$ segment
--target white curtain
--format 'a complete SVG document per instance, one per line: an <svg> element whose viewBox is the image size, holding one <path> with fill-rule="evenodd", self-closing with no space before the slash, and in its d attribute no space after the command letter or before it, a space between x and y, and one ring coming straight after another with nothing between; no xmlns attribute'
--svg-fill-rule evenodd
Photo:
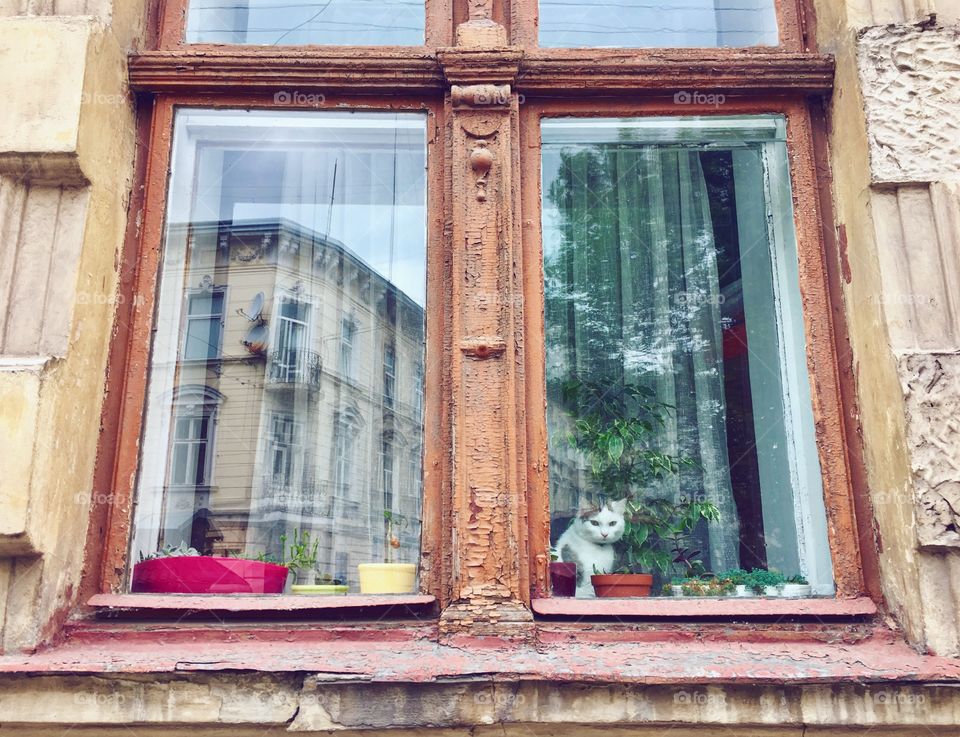
<svg viewBox="0 0 960 737"><path fill-rule="evenodd" d="M544 157L559 156L559 161L545 161L545 170L559 173L545 194L557 233L545 239L546 315L548 354L548 419L551 436L552 502L555 514L571 510L580 491L590 485L584 462L563 441L570 422L559 399L559 387L570 378L634 383L653 389L658 400L673 407L656 441L656 449L696 461L656 488L632 490L647 497L692 497L716 504L722 520L702 531L706 562L714 571L736 567L739 562L739 525L730 481L723 382L720 284L707 189L697 151L691 149L613 144L549 150Z"/></svg>

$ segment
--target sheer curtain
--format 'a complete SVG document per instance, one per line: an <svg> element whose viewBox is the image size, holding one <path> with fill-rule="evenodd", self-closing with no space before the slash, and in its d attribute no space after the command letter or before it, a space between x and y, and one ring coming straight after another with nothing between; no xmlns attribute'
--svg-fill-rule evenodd
<svg viewBox="0 0 960 737"><path fill-rule="evenodd" d="M713 571L737 567L739 559L739 525L731 487L727 447L721 335L721 295L708 196L698 152L692 149L615 144L545 149L544 171L557 173L544 197L549 225L545 232L546 316L548 350L548 421L552 436L561 438L569 421L557 399L562 382L572 377L639 384L654 389L658 400L673 407L656 441L658 449L696 461L657 488L632 490L648 497L692 497L713 502L721 511L721 522L704 531L705 560ZM551 442L552 503L555 512L572 511L576 494L588 484L588 470L562 442Z"/></svg>

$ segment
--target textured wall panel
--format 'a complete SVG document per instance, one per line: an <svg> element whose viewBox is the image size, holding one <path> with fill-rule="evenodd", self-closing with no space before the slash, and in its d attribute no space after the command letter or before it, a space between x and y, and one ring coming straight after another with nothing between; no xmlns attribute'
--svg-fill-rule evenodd
<svg viewBox="0 0 960 737"><path fill-rule="evenodd" d="M960 353L945 354L908 354L900 358L899 367L906 402L908 438L914 480L915 508L918 541L922 547L960 547Z"/></svg>
<svg viewBox="0 0 960 737"><path fill-rule="evenodd" d="M24 356L35 355L65 356L76 294L77 270L83 238L87 196L87 189L65 188L25 185L7 178L0 178L0 315L4 316L0 329L0 355Z"/></svg>
<svg viewBox="0 0 960 737"><path fill-rule="evenodd" d="M896 351L926 350L939 352L960 350L960 208L960 194L956 185L936 184L928 186L904 186L892 191L874 191L871 196L883 290L880 296L886 316L891 346Z"/></svg>
<svg viewBox="0 0 960 737"><path fill-rule="evenodd" d="M881 183L922 182L939 181L960 175L960 27L925 29L915 26L883 26L869 29L862 34L858 43L858 64L867 116L873 181Z"/></svg>

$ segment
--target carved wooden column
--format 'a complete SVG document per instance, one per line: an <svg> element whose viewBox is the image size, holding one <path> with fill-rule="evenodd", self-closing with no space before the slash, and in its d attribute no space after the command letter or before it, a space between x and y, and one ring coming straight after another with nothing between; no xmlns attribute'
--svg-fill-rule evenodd
<svg viewBox="0 0 960 737"><path fill-rule="evenodd" d="M441 50L440 59L451 87L447 101L448 139L452 169L452 296L451 419L454 448L449 517L451 522L450 565L452 576L449 604L441 616L441 628L444 633L513 634L529 629L529 576L526 545L525 431L524 427L520 234L519 230L518 101L510 86L519 66L519 52L500 47L494 54L470 43L473 47ZM481 35L487 36L492 21L479 25ZM460 43L471 35L458 32Z"/></svg>

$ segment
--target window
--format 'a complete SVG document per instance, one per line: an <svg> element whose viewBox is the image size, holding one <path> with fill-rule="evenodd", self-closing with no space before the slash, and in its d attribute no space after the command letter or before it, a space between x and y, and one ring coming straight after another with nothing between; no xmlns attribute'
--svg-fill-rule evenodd
<svg viewBox="0 0 960 737"><path fill-rule="evenodd" d="M546 47L729 47L776 46L778 42L775 0L639 0L635 2L621 3L604 0L597 2L586 0L540 0L540 45Z"/></svg>
<svg viewBox="0 0 960 737"><path fill-rule="evenodd" d="M341 323L339 354L339 371L342 378L353 379L354 369L354 341L357 329L356 324L351 318L345 318Z"/></svg>
<svg viewBox="0 0 960 737"><path fill-rule="evenodd" d="M392 407L394 402L396 389L396 349L391 345L385 345L383 351L383 394L384 404L388 407Z"/></svg>
<svg viewBox="0 0 960 737"><path fill-rule="evenodd" d="M384 511L392 514L394 509L394 454L392 441L389 437L384 437L381 442L380 458L381 472L381 484L383 499L383 507Z"/></svg>
<svg viewBox="0 0 960 737"><path fill-rule="evenodd" d="M629 563L652 573L651 595L673 594L671 579L733 571L806 577L814 595L858 596L864 592L854 515L849 515L852 482L843 421L848 414L834 331L814 148L824 128L810 99L830 91L833 61L812 49L798 0L757 0L607 3L549 0L511 3L381 0L284 5L256 0L230 7L207 0L169 2L156 50L133 56L129 74L140 93L154 96L149 174L136 289L147 304L134 311L129 368L139 380L127 382L114 486L137 481L134 518L115 522L113 535L135 526L129 560L109 550L103 574L108 587L138 554L189 542L205 553L276 556L280 537L306 531L318 545L317 574L331 574L357 593L359 565L374 561L423 563L420 585L445 607L533 607L551 594L550 554L574 521L599 504L624 502L623 529L635 533L678 508L699 510L674 540L660 527L629 556L619 539L598 571ZM207 431L206 468L198 477L195 442ZM639 458L635 476L616 477L618 462ZM180 475L194 484L172 484L174 449ZM205 365L216 342L217 371ZM217 53L190 44L223 44Z"/></svg>
<svg viewBox="0 0 960 737"><path fill-rule="evenodd" d="M293 483L297 464L299 428L292 415L278 413L271 415L269 458L269 472L273 482L287 487Z"/></svg>
<svg viewBox="0 0 960 737"><path fill-rule="evenodd" d="M416 416L421 416L423 411L423 405L424 393L423 384L424 380L423 367L419 362L415 367L414 374L412 391L414 412Z"/></svg>
<svg viewBox="0 0 960 737"><path fill-rule="evenodd" d="M705 572L768 569L809 580L815 593L831 594L833 587L820 468L816 451L799 291L784 119L778 116L745 116L732 118L547 119L542 123L543 222L550 496L555 541L563 560L577 557L577 543L592 541L594 521L614 525L620 565L636 563L658 574L659 584ZM692 528L652 546L655 536L693 509ZM625 526L616 514L592 515L590 505L601 508L606 500L625 516ZM710 506L702 518L690 503Z"/></svg>
<svg viewBox="0 0 960 737"><path fill-rule="evenodd" d="M393 342L401 342L422 361L425 294L425 122L422 113L251 111L182 108L176 113L167 221L145 427L146 447L170 448L170 480L158 484L149 466L141 473L135 555L196 542L197 516L212 531L201 543L200 553L275 558L284 554L281 539L306 534L317 547L317 574L331 574L341 552L359 563L382 561L382 503L393 495L392 448L384 452L382 499L364 492L379 486L375 464L359 462L360 454L377 448L384 431L380 392L394 393L397 366ZM322 360L323 347L340 335L340 364L350 372L356 350L354 318L371 324L386 296L403 310L405 320L380 325L390 348L383 357L387 388L373 375L349 385L326 380ZM210 335L210 342L223 343L222 368L216 375L169 359L196 354L198 337ZM186 407L172 400L188 381L218 393L218 443L213 445L209 402ZM178 486L182 516L177 525L146 513L154 507L170 508L171 486ZM186 288L187 340L175 340ZM215 494L207 492L212 464L221 469ZM420 437L422 421L406 422L404 435ZM406 509L411 529L419 530L418 509ZM213 292L196 291L201 282L223 285ZM416 560L418 540L408 540L409 556ZM347 579L357 584L357 572L347 572ZM401 240L396 223L406 226Z"/></svg>
<svg viewBox="0 0 960 737"><path fill-rule="evenodd" d="M335 447L333 464L334 468L334 494L344 499L349 499L351 495L351 486L353 478L354 448L353 430L347 422L338 422L335 427Z"/></svg>
<svg viewBox="0 0 960 737"><path fill-rule="evenodd" d="M418 45L424 42L424 0L307 0L295 3L278 0L245 0L236 4L225 0L190 0L186 32L187 43L250 44L267 46L317 44L388 45Z"/></svg>
<svg viewBox="0 0 960 737"><path fill-rule="evenodd" d="M210 361L219 359L221 352L223 317L224 293L223 289L200 289L188 293L183 353L183 360L197 360Z"/></svg>
<svg viewBox="0 0 960 737"><path fill-rule="evenodd" d="M202 411L198 412L192 410L175 416L171 455L171 467L169 477L169 485L182 486L204 486L209 484L211 473L212 422L210 415Z"/></svg>
<svg viewBox="0 0 960 737"><path fill-rule="evenodd" d="M316 352L309 350L309 338L308 334L310 305L300 301L296 297L283 295L280 300L278 311L276 342L277 350L271 355L270 380L280 383L297 383L314 385L319 381L320 359Z"/></svg>

